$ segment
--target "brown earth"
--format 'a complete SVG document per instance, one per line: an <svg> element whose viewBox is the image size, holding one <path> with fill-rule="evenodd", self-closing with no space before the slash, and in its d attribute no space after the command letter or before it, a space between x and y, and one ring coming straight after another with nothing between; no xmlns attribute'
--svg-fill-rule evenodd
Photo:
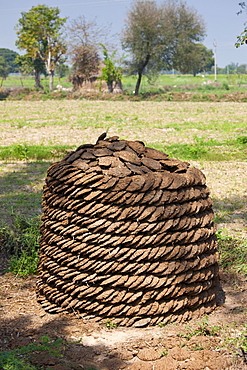
<svg viewBox="0 0 247 370"><path fill-rule="evenodd" d="M210 315L204 331L199 324L203 319L198 319L185 324L170 324L164 327L136 328L111 328L109 323L97 323L92 320L85 320L78 317L65 316L57 314L53 315L46 313L36 301L35 286L36 276L23 279L8 273L0 276L0 310L1 316L0 339L0 350L14 349L35 342L40 342L42 336L48 335L50 339L63 338L63 344L61 350L62 357L58 357L51 354L37 351L30 357L33 365L42 366L46 369L90 369L90 364L101 370L115 370L119 369L138 370L166 370L185 369L190 370L247 369L243 357L236 355L236 349L226 344L226 339L238 337L242 327L246 321L247 292L247 282L243 279L231 281L230 277L221 273L221 279L225 296L225 302Z"/></svg>

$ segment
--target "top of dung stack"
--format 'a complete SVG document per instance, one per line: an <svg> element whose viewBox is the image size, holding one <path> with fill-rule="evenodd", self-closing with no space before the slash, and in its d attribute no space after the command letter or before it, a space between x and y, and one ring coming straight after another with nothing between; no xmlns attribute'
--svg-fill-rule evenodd
<svg viewBox="0 0 247 370"><path fill-rule="evenodd" d="M98 139L95 145L91 144L85 144L78 147L75 151L68 154L64 159L64 161L86 172L95 172L119 178L134 175L144 175L153 172L161 172L166 171L176 173L185 173L189 166L189 163L174 159L169 158L168 155L152 148L146 147L144 143L140 141L120 140L118 136L115 136L107 138L104 132Z"/></svg>
<svg viewBox="0 0 247 370"><path fill-rule="evenodd" d="M65 183L69 186L86 187L90 190L94 187L95 191L91 196L100 196L96 191L104 191L108 189L118 192L121 190L129 192L140 192L144 193L148 190L169 189L177 189L200 185L205 185L205 176L200 170L189 167L189 163L174 159L169 158L167 154L145 146L143 142L139 141L121 140L116 136L106 138L106 134L101 134L95 145L91 144L85 144L80 146L74 151L65 156L63 160L54 164L49 168L47 182L57 180L61 183Z"/></svg>

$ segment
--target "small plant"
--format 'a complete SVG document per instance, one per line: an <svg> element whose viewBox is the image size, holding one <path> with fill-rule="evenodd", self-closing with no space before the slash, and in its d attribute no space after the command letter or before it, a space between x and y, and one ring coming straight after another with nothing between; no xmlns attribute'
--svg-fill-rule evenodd
<svg viewBox="0 0 247 370"><path fill-rule="evenodd" d="M174 97L172 93L168 92L170 93L168 93L165 95L165 99L168 101L172 101Z"/></svg>
<svg viewBox="0 0 247 370"><path fill-rule="evenodd" d="M162 328L168 325L169 325L170 322L169 321L167 322L162 322L158 323L158 327Z"/></svg>
<svg viewBox="0 0 247 370"><path fill-rule="evenodd" d="M192 346L192 348L193 351L200 351L205 349L205 348L202 344L198 343Z"/></svg>
<svg viewBox="0 0 247 370"><path fill-rule="evenodd" d="M192 328L188 326L187 325L188 333L184 334L182 333L178 333L178 336L184 338L188 340L194 336L211 336L217 335L220 329L220 327L218 326L209 326L208 319L208 318L206 315L202 320L202 321L198 323L198 327L194 330L192 330Z"/></svg>
<svg viewBox="0 0 247 370"><path fill-rule="evenodd" d="M247 136L245 135L241 136L240 135L237 139L237 142L241 144L247 144Z"/></svg>
<svg viewBox="0 0 247 370"><path fill-rule="evenodd" d="M168 354L168 350L167 349L163 349L161 353L162 358L163 356L167 356Z"/></svg>
<svg viewBox="0 0 247 370"><path fill-rule="evenodd" d="M113 323L112 321L108 319L108 320L105 321L105 326L109 329L113 329L118 327L118 324L117 323Z"/></svg>
<svg viewBox="0 0 247 370"><path fill-rule="evenodd" d="M226 90L229 90L230 88L227 82L223 82L222 84L222 88Z"/></svg>

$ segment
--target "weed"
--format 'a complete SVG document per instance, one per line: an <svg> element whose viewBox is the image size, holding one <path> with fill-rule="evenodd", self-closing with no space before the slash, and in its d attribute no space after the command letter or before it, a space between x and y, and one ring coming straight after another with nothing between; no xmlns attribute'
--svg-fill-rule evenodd
<svg viewBox="0 0 247 370"><path fill-rule="evenodd" d="M196 329L194 330L189 326L187 326L187 328L188 332L184 334L185 333L178 333L178 336L184 338L188 340L192 338L194 336L213 336L218 334L220 330L220 327L218 326L209 326L208 319L208 317L206 316L202 319L203 320L196 325L198 325Z"/></svg>
<svg viewBox="0 0 247 370"><path fill-rule="evenodd" d="M241 136L237 137L236 141L241 144L247 144L247 136L245 135L243 136Z"/></svg>
<svg viewBox="0 0 247 370"><path fill-rule="evenodd" d="M222 88L226 90L230 90L230 88L227 82L223 82L222 84Z"/></svg>
<svg viewBox="0 0 247 370"><path fill-rule="evenodd" d="M198 343L196 345L195 343L192 347L192 350L195 351L200 351L205 349L205 346L201 345L203 344Z"/></svg>
<svg viewBox="0 0 247 370"><path fill-rule="evenodd" d="M172 93L168 93L165 95L165 99L168 101L172 101L173 99L174 98Z"/></svg>
<svg viewBox="0 0 247 370"><path fill-rule="evenodd" d="M168 321L166 322L162 322L158 323L158 327L162 328L168 325L169 325L170 322Z"/></svg>
<svg viewBox="0 0 247 370"><path fill-rule="evenodd" d="M167 349L163 349L160 355L163 357L163 356L167 356L168 354L168 350Z"/></svg>
<svg viewBox="0 0 247 370"><path fill-rule="evenodd" d="M113 323L111 320L107 319L105 322L105 326L109 329L113 329L118 327L118 324L117 323Z"/></svg>

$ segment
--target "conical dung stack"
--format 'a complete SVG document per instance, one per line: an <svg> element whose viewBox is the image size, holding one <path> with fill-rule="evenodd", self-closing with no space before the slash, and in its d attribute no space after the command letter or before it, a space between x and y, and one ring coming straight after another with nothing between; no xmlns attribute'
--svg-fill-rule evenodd
<svg viewBox="0 0 247 370"><path fill-rule="evenodd" d="M103 133L95 145L88 144L83 145L59 162L52 165L48 170L44 192L37 289L38 300L48 312L77 312L83 317L93 317L99 320L109 319L121 325L134 326L154 325L160 322L168 322L185 320L208 313L215 308L218 285L218 259L212 205L204 175L198 169L190 168L188 163L169 158L166 154L147 147L140 141L119 140L118 136L106 139Z"/></svg>

